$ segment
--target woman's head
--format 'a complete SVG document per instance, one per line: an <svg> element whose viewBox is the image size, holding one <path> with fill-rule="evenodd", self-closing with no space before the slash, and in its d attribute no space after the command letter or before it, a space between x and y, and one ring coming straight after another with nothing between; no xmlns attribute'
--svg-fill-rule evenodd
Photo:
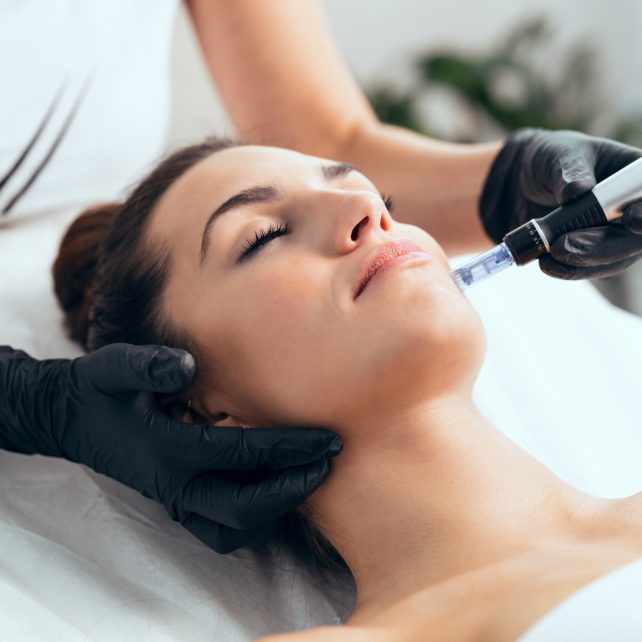
<svg viewBox="0 0 642 642"><path fill-rule="evenodd" d="M413 394L426 395L460 383L478 364L483 337L477 314L448 278L448 260L435 240L422 229L393 220L373 182L349 166L279 148L235 145L227 141L212 140L181 150L162 162L136 189L114 217L113 209L80 220L63 244L57 266L57 290L76 338L85 338L89 350L118 340L139 343L164 342L194 351L200 373L189 393L196 411L213 423L225 412L229 423L255 426L319 424L330 425L343 421L365 408ZM365 256L382 243L404 238L413 240L432 257L398 269L372 283L357 299L353 298ZM101 248L95 279L88 292L69 284L70 257L79 260L78 243L90 233L108 232ZM244 255L245 250L261 233L272 230L261 246ZM95 267L90 260L84 271L89 275Z"/></svg>
<svg viewBox="0 0 642 642"><path fill-rule="evenodd" d="M191 337L200 345L200 366L208 376L199 378L192 393L196 410L209 419L225 412L233 423L256 426L315 423L330 425L346 419L389 398L411 394L413 383L425 394L461 379L461 353L478 317L447 276L449 265L441 248L424 230L394 221L375 186L362 174L348 166L286 150L267 147L237 146L211 155L194 165L170 186L159 201L145 231L145 243L171 258L159 314L183 335ZM400 238L411 239L432 255L432 260L403 268L370 286L355 300L354 295L364 258L378 245ZM242 255L251 242L268 230L272 235L250 254Z"/></svg>
<svg viewBox="0 0 642 642"><path fill-rule="evenodd" d="M184 394L198 414L213 424L346 427L350 418L385 405L403 408L408 399L437 394L474 380L483 352L483 333L478 316L448 277L449 264L441 248L425 230L395 221L374 184L351 166L283 149L235 144L225 141L210 140L178 151L160 163L120 206L101 207L78 219L65 237L54 269L57 294L67 315L72 336L91 350L112 342L161 343L191 350L199 367L192 388ZM411 239L431 256L408 263L373 281L355 298L364 262L379 245L400 239ZM270 233L253 248L248 247L266 232ZM97 254L87 250L88 243L100 248Z"/></svg>

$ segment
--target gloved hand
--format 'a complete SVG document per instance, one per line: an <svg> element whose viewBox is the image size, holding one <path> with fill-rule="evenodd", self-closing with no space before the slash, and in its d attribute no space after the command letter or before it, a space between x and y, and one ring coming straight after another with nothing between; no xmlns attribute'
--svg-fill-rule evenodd
<svg viewBox="0 0 642 642"><path fill-rule="evenodd" d="M508 137L493 163L485 182L479 204L480 217L488 236L496 243L501 243L504 235L531 219L543 216L560 205L574 200L612 174L642 156L642 150L609 139L595 137L571 130L550 131L536 128L523 128L515 131ZM602 226L573 231L562 235L551 244L551 251L538 259L542 271L551 276L566 279L579 279L611 276L624 270L642 256L642 201L628 206L620 220Z"/></svg>
<svg viewBox="0 0 642 642"><path fill-rule="evenodd" d="M173 420L159 410L153 393L171 393L183 389L194 377L194 360L188 353L164 347L115 344L74 360L61 359L37 361L23 352L0 346L0 447L18 452L63 457L113 478L162 503L171 516L214 550L224 553L269 534L277 517L295 508L323 482L330 470L329 458L341 451L341 438L331 431L313 428L265 428L248 429L190 424ZM258 469L270 466L260 482L242 485L227 478L224 471Z"/></svg>

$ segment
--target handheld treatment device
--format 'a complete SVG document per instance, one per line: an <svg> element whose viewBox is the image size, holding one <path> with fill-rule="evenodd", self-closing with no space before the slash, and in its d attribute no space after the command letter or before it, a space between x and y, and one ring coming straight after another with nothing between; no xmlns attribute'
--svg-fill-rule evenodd
<svg viewBox="0 0 642 642"><path fill-rule="evenodd" d="M480 282L512 265L524 265L550 251L550 244L562 234L579 229L604 225L621 217L623 209L631 203L642 199L642 159L641 157L605 179L574 201L561 206L540 218L532 219L504 236L503 242L492 249L472 259L449 274L462 292L472 285Z"/></svg>

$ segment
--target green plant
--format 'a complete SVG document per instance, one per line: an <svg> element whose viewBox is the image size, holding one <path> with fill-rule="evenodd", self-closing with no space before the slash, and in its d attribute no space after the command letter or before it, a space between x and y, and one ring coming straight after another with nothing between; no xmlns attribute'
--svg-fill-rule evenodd
<svg viewBox="0 0 642 642"><path fill-rule="evenodd" d="M461 108L475 115L470 126L453 140L460 142L476 142L483 139L486 130L480 122L505 132L526 126L532 126L550 129L574 129L609 137L642 147L642 113L623 118L600 130L599 119L604 116L606 108L600 97L601 75L598 63L599 50L582 43L573 45L552 60L550 48L553 32L546 19L538 17L519 24L490 52L475 55L459 51L442 50L420 54L414 62L414 81L409 88L400 91L387 84L378 84L367 91L371 102L381 120L443 139L448 137L421 120L421 104L431 98L431 90L437 87L446 88L455 95Z"/></svg>

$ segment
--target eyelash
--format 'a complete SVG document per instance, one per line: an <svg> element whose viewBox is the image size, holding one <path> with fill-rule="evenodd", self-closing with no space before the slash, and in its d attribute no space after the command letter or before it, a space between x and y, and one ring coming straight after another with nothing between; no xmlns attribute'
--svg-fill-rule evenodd
<svg viewBox="0 0 642 642"><path fill-rule="evenodd" d="M384 203L389 213L393 212L395 208L395 204L393 198L389 195L382 193L381 192L380 196Z"/></svg>
<svg viewBox="0 0 642 642"><path fill-rule="evenodd" d="M264 245L273 239L286 234L290 231L289 225L286 223L277 226L270 224L267 229L256 231L254 240L248 240L243 248L239 257L240 261L244 260L260 249ZM394 202L391 196L382 193L380 196L383 201L385 206L390 214L394 210Z"/></svg>
<svg viewBox="0 0 642 642"><path fill-rule="evenodd" d="M271 224L267 230L262 230L255 232L255 236L254 240L248 241L244 247L238 260L243 260L247 258L271 240L277 237L289 233L289 225L286 223L278 226Z"/></svg>

